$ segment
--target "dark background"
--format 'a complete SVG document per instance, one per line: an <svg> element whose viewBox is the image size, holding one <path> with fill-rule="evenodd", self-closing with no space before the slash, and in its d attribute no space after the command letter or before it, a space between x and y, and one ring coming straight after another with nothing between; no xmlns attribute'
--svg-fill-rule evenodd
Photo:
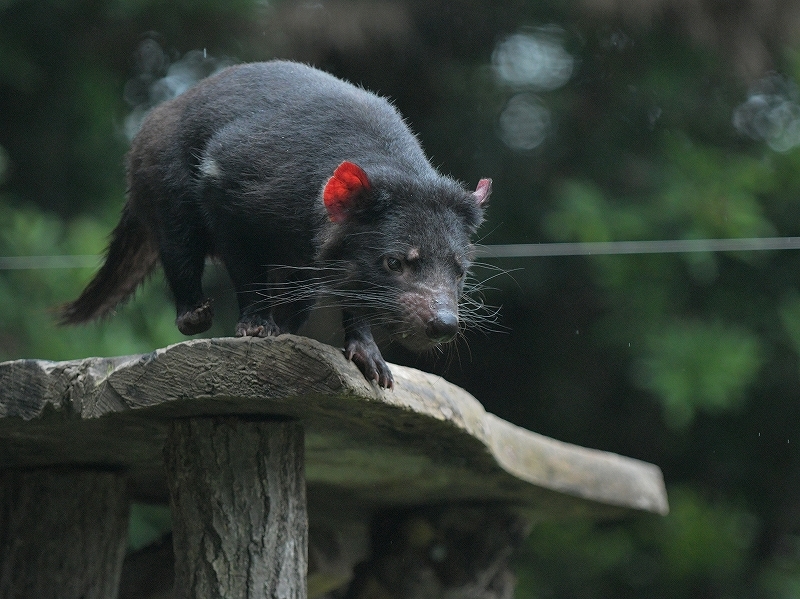
<svg viewBox="0 0 800 599"><path fill-rule="evenodd" d="M514 1L303 2L102 0L82 2L0 1L0 256L99 255L124 201L124 157L130 133L147 108L226 64L279 57L303 60L394 99L436 165L473 187L482 176L495 180L490 210L480 240L483 244L790 236L800 235L800 91L800 4L782 0ZM800 255L788 251L495 259L474 270L488 304L501 307L497 322L483 330L467 329L464 340L442 356L411 356L388 347L388 358L440 373L471 391L490 412L557 439L649 460L663 468L670 495L670 516L633 516L621 522L574 521L538 524L518 560L519 597L800 597L800 403ZM181 340L160 274L106 323L75 329L56 329L50 307L73 298L92 275L93 267L57 268L44 257L22 268L14 261L0 261L0 359L37 358L61 359L142 352ZM231 300L230 283L218 270L207 281L212 293ZM230 334L234 315L217 321L210 335Z"/></svg>

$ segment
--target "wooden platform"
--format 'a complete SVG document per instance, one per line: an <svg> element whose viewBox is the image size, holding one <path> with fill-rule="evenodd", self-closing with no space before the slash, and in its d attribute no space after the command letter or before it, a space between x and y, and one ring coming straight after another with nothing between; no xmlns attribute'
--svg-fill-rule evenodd
<svg viewBox="0 0 800 599"><path fill-rule="evenodd" d="M168 420L181 416L217 414L268 414L300 419L306 430L306 477L309 488L329 489L360 502L403 505L470 499L508 501L551 515L617 507L666 513L667 503L661 472L656 466L620 456L563 443L520 428L487 413L474 397L439 377L400 366L391 367L397 381L395 391L384 391L368 383L337 349L305 338L288 335L271 339L233 338L187 341L144 355L59 362L23 360L0 364L0 468L62 464L99 464L123 466L129 471L134 499L151 501L166 500L162 451Z"/></svg>
<svg viewBox="0 0 800 599"><path fill-rule="evenodd" d="M478 536L488 555L476 558L495 574L481 576L489 597L511 597L513 576L507 573L508 554L521 529L506 513L520 514L528 521L588 514L603 518L634 510L665 514L668 508L662 473L656 466L616 455L563 443L520 428L486 412L474 397L439 377L394 365L395 389L387 392L370 383L334 348L299 336L188 341L144 355L56 362L24 360L0 363L0 560L13 565L0 578L0 598L5 585L13 597L105 597L118 582L124 549L124 518L129 500L171 503L176 547L175 596L306 597L306 554L313 554L307 577L314 597L352 579L355 564L369 558L372 518L387 511L440 506L424 517L424 530L440 524L466 539ZM306 497L314 547L314 524L330 550L307 551ZM32 561L55 550L86 556L74 564L63 555L41 564ZM368 559L410 563L417 559L393 553L402 543L388 544L390 554ZM413 516L395 531L419 527L419 516ZM66 522L64 515L87 503L85 510ZM463 597L475 596L474 582L465 583ZM411 575L398 568L384 568L405 580ZM465 533L465 520L473 520L473 532ZM83 549L71 552L66 538ZM247 539L265 539L258 549ZM291 519L292 529L280 528Z"/></svg>

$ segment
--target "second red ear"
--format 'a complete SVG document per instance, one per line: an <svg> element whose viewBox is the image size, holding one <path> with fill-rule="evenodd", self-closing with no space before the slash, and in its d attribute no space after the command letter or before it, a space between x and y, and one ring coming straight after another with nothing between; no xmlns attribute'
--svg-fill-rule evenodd
<svg viewBox="0 0 800 599"><path fill-rule="evenodd" d="M335 170L332 177L327 181L323 193L323 200L331 222L342 222L347 218L347 214L356 203L363 193L369 191L371 187L370 181L363 169L354 163L346 161L340 164Z"/></svg>
<svg viewBox="0 0 800 599"><path fill-rule="evenodd" d="M492 180L488 178L485 178L480 180L475 191L471 194L479 207L485 207L488 201L492 188Z"/></svg>

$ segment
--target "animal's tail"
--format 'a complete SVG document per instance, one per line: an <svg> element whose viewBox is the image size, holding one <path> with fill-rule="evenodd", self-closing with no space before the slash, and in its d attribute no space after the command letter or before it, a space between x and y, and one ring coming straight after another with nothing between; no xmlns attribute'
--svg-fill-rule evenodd
<svg viewBox="0 0 800 599"><path fill-rule="evenodd" d="M107 250L104 263L95 276L77 299L58 308L58 312L60 324L65 325L84 323L107 315L118 305L131 296L139 285L150 273L159 261L157 249L143 222L131 213L127 205L123 210L121 219L111 235L111 241Z"/></svg>

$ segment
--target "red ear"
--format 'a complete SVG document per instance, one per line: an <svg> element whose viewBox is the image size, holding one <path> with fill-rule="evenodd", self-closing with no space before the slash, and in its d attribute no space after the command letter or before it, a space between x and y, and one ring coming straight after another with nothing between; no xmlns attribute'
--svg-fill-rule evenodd
<svg viewBox="0 0 800 599"><path fill-rule="evenodd" d="M364 191L370 191L371 185L367 176L363 169L354 163L345 161L338 166L326 184L323 193L323 200L331 222L342 222L347 218L347 214Z"/></svg>
<svg viewBox="0 0 800 599"><path fill-rule="evenodd" d="M480 180L475 191L474 191L472 195L479 207L484 207L487 203L491 192L492 184L492 180L488 178L485 178Z"/></svg>

